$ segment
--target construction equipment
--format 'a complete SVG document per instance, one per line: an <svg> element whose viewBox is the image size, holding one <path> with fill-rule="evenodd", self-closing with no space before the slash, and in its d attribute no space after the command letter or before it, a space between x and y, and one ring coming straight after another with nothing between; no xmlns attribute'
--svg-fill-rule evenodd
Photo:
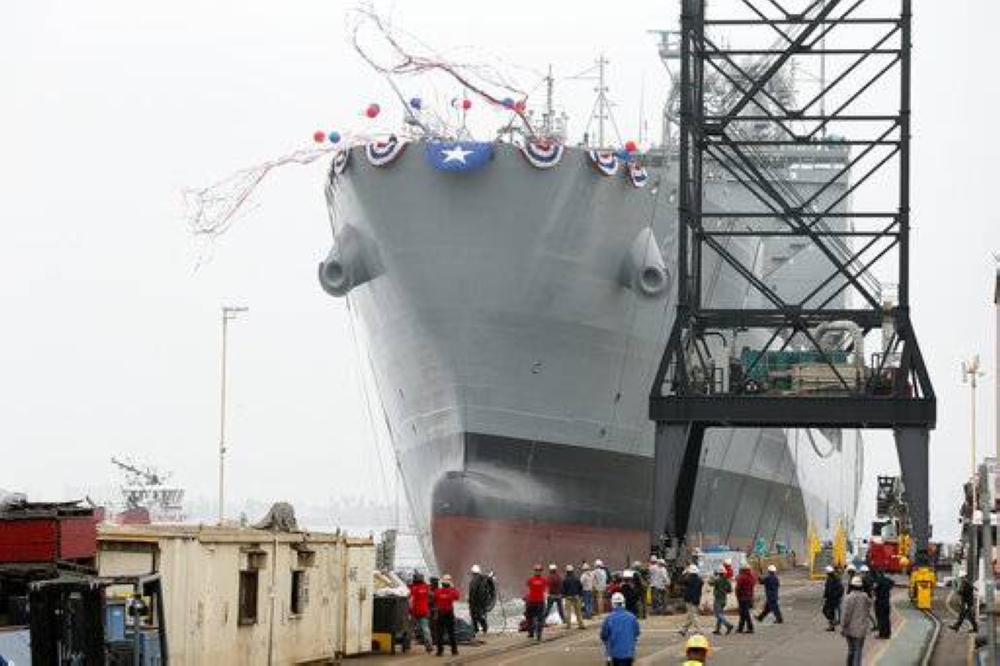
<svg viewBox="0 0 1000 666"><path fill-rule="evenodd" d="M32 664L89 664L111 666L164 666L169 664L161 581L159 575L101 577L65 572L57 578L37 581L30 585L30 627Z"/></svg>
<svg viewBox="0 0 1000 666"><path fill-rule="evenodd" d="M905 573L909 564L909 557L911 545L910 532L910 521L901 477L879 476L877 481L876 516L872 524L872 531L868 549L867 561L870 567L890 573Z"/></svg>

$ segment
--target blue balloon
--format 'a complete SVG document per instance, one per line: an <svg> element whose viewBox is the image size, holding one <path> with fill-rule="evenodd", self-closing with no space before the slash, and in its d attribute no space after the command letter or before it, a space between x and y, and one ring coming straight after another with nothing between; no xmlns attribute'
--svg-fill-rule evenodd
<svg viewBox="0 0 1000 666"><path fill-rule="evenodd" d="M506 108L511 109L514 107L515 103L513 99L509 97L505 97L502 101L503 106Z"/></svg>
<svg viewBox="0 0 1000 666"><path fill-rule="evenodd" d="M412 97L409 101L410 106L414 109L419 110L422 108L422 102L421 98L417 97Z"/></svg>
<svg viewBox="0 0 1000 666"><path fill-rule="evenodd" d="M328 133L328 138L331 143L335 144L339 142L342 136L336 131L332 131Z"/></svg>

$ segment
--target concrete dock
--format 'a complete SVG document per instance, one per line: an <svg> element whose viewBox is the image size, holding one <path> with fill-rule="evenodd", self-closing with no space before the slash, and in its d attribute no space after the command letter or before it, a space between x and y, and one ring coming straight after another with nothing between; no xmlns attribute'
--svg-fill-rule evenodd
<svg viewBox="0 0 1000 666"><path fill-rule="evenodd" d="M821 611L822 583L788 578L783 584L782 606L785 622L778 626L770 619L755 624L756 632L751 635L716 636L709 633L714 627L713 617L701 616L700 622L713 647L708 664L733 665L757 664L799 666L804 663L816 666L843 664L846 656L846 642L839 632L828 632ZM595 618L585 630L548 627L542 643L529 640L524 633L491 634L483 645L461 646L459 657L427 655L419 645L406 654L365 657L363 662L377 664L440 664L541 665L604 664L603 651L598 635L601 618ZM898 587L894 596L893 637L889 640L878 640L873 633L865 646L865 663L889 666L913 666L921 663L955 665L968 663L970 640L968 633L956 634L946 629L951 616L943 616L944 628L939 632L934 619L913 608L904 587ZM635 663L639 665L680 664L683 660L684 639L678 632L683 616L657 616L644 620ZM933 655L927 655L938 635L940 639Z"/></svg>

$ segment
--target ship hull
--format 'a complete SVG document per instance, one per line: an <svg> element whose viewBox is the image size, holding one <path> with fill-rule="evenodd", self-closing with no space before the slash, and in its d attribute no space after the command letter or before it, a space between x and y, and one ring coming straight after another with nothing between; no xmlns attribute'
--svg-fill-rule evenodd
<svg viewBox="0 0 1000 666"><path fill-rule="evenodd" d="M494 161L474 174L441 174L424 161L417 143L390 165L375 167L355 148L347 171L333 178L328 193L337 238L351 232L376 258L367 280L347 293L372 388L379 401L428 567L459 574L475 562L516 581L536 562L575 562L597 558L620 565L647 555L651 533L653 427L647 416L648 394L673 316L673 289L651 298L622 281L622 265L646 228L665 257L672 257L676 226L674 179L667 167L655 174L648 189L635 188L620 174L611 178L598 174L583 151L569 149L558 168L534 170L509 146L498 146ZM809 526L829 530L833 520L853 518L858 472L856 442L836 436L802 447L796 430L710 430L705 436L688 535L695 544L724 543L737 548L782 546L802 552ZM708 255L706 296L718 305L747 303L746 281ZM735 239L727 250L750 265L761 265L766 254ZM719 207L726 204L724 184L718 183Z"/></svg>

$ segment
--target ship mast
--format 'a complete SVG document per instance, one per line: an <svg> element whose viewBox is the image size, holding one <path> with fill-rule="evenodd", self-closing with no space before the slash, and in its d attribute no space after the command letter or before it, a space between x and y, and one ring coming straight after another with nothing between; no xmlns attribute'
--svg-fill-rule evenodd
<svg viewBox="0 0 1000 666"><path fill-rule="evenodd" d="M598 147L605 147L605 121L608 117L609 105L606 94L608 90L606 85L605 72L606 65L610 63L602 53L597 61L598 73L598 86L595 90L597 97L596 111L598 123Z"/></svg>
<svg viewBox="0 0 1000 666"><path fill-rule="evenodd" d="M547 137L551 136L554 128L554 81L551 64L549 64L547 74L545 78L546 90L546 102L545 111L543 117L543 135Z"/></svg>

